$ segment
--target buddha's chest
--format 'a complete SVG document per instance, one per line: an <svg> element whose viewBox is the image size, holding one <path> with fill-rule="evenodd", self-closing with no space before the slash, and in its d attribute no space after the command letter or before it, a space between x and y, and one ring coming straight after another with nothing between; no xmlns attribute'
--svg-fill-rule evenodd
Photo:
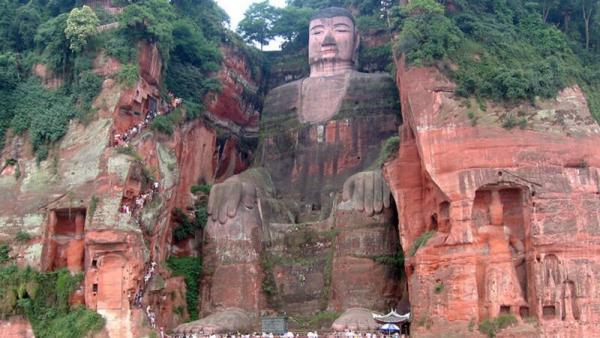
<svg viewBox="0 0 600 338"><path fill-rule="evenodd" d="M298 111L298 119L303 123L325 123L333 118L333 117L340 109L343 97L347 91L348 83L348 76L335 76L324 78L309 78L302 81L300 88L299 102L297 103Z"/></svg>

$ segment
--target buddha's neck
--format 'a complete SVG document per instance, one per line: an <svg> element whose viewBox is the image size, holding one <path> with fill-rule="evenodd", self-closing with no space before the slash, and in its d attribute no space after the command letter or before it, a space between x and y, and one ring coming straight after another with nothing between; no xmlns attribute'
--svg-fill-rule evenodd
<svg viewBox="0 0 600 338"><path fill-rule="evenodd" d="M340 61L333 61L329 62L321 62L310 65L310 77L314 77L329 76L345 73L354 69L354 64L348 61L344 62Z"/></svg>

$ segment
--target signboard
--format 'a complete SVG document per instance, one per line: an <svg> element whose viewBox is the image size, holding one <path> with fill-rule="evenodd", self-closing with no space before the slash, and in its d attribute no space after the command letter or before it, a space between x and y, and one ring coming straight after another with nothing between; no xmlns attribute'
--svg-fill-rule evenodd
<svg viewBox="0 0 600 338"><path fill-rule="evenodd" d="M288 326L287 317L261 317L262 328L262 332L271 333L281 335L288 332Z"/></svg>

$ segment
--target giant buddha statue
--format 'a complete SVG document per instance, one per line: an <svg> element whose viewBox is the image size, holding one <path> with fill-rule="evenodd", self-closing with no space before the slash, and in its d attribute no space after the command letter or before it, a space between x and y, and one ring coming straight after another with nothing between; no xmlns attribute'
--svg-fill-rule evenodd
<svg viewBox="0 0 600 338"><path fill-rule="evenodd" d="M385 141L398 133L400 118L396 86L389 75L356 72L358 49L360 40L352 14L344 8L327 8L316 13L310 21L308 58L310 66L310 77L276 87L268 93L261 117L259 146L254 167L213 186L210 192L208 210L209 218L205 233L203 253L204 269L201 298L201 312L205 317L197 321L181 325L175 330L180 333L241 332L256 329L257 317L271 308L264 291L266 272L263 260L274 238L274 228L291 227L300 224L336 230L331 272L324 275L330 291L318 295L327 299L321 308L345 313L337 323L338 327L368 328L363 320L352 317L357 308L385 311L398 302L399 279L386 266L375 263L373 257L393 254L398 246L398 237L389 189L375 162ZM277 288L285 293L278 276L272 275ZM283 298L298 302L300 297L287 297Z"/></svg>

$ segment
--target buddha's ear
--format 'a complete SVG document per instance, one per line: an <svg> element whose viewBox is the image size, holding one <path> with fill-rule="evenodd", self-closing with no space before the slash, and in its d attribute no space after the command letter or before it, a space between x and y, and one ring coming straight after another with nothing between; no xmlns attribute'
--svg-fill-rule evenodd
<svg viewBox="0 0 600 338"><path fill-rule="evenodd" d="M355 35L355 39L353 55L353 62L356 68L358 65L358 57L360 45L360 35L356 30Z"/></svg>

